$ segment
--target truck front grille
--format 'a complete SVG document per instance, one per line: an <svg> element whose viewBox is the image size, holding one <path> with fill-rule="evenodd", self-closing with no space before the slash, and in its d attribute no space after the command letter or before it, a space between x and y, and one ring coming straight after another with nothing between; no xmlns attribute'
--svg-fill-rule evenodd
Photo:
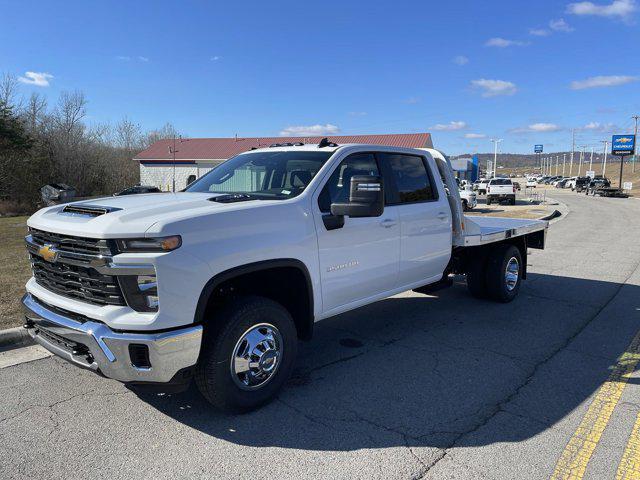
<svg viewBox="0 0 640 480"><path fill-rule="evenodd" d="M111 255L112 251L109 241L89 238L72 237L31 229L31 235L34 242L40 246L53 245L60 253L59 260L50 263L31 251L30 256L34 278L39 285L57 294L78 300L98 305L126 305L117 277L101 273L90 266L93 257L98 258ZM83 254L82 264L75 264L65 261L64 253Z"/></svg>
<svg viewBox="0 0 640 480"><path fill-rule="evenodd" d="M93 255L112 255L112 248L109 240L97 239L62 235L31 228L30 233L34 241L41 245L50 244L54 245L61 250L69 252Z"/></svg>

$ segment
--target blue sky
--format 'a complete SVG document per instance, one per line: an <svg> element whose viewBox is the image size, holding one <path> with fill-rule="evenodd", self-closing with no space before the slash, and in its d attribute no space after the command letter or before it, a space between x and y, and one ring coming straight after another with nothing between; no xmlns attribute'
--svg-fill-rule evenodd
<svg viewBox="0 0 640 480"><path fill-rule="evenodd" d="M491 138L503 138L502 152L530 152L534 143L545 143L545 152L570 148L572 127L577 129L577 144L593 145L615 133L626 133L632 126L631 114L640 113L640 5L636 0L552 1L402 1L386 2L326 1L319 4L304 2L167 2L1 1L6 20L0 30L0 71L22 76L21 93L36 91L46 94L52 103L63 90L82 90L87 97L89 122L115 122L125 116L149 130L170 122L189 137L278 135L282 132L346 134L432 132L435 146L451 154L492 151Z"/></svg>

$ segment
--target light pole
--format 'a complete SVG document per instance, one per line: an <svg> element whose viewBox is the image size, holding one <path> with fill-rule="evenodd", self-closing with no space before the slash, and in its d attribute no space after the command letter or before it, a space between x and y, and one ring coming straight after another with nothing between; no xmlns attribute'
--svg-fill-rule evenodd
<svg viewBox="0 0 640 480"><path fill-rule="evenodd" d="M558 176L559 159L559 155L556 155L556 164L555 175Z"/></svg>
<svg viewBox="0 0 640 480"><path fill-rule="evenodd" d="M604 160L602 173L603 177L606 177L606 171L607 153L608 141L606 140L602 141L601 141L604 145L603 150L604 156Z"/></svg>
<svg viewBox="0 0 640 480"><path fill-rule="evenodd" d="M562 172L562 176L565 177L565 173L566 159L566 154L563 154L563 163Z"/></svg>
<svg viewBox="0 0 640 480"><path fill-rule="evenodd" d="M495 177L495 172L497 168L497 156L498 144L504 140L502 139L490 139L492 140L490 141L494 143L494 154L493 173ZM488 177L491 178L491 176Z"/></svg>
<svg viewBox="0 0 640 480"><path fill-rule="evenodd" d="M593 160L594 152L594 148L592 145L591 150L590 163L589 170L592 171L593 171Z"/></svg>
<svg viewBox="0 0 640 480"><path fill-rule="evenodd" d="M638 120L640 117L639 115L635 115L631 118L635 120L635 127L634 131L635 139L634 152L632 166L632 172L635 172L636 162L638 149L637 145L638 139Z"/></svg>

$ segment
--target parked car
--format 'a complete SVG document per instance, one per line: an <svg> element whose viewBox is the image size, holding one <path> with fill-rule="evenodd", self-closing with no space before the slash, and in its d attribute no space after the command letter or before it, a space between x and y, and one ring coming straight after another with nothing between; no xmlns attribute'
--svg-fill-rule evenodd
<svg viewBox="0 0 640 480"><path fill-rule="evenodd" d="M120 192L114 194L114 196L119 196L136 194L157 193L163 193L160 189L154 186L147 186L137 185L125 189Z"/></svg>
<svg viewBox="0 0 640 480"><path fill-rule="evenodd" d="M469 211L477 206L477 194L469 187L465 188L461 188L459 192L464 212L465 211Z"/></svg>
<svg viewBox="0 0 640 480"><path fill-rule="evenodd" d="M521 190L521 186L519 182L515 182L514 180L513 184L517 191L520 191Z"/></svg>
<svg viewBox="0 0 640 480"><path fill-rule="evenodd" d="M494 178L489 181L487 188L487 205L491 205L493 201L497 201L499 203L503 201L508 200L511 205L515 205L516 201L516 189L511 179L505 178Z"/></svg>
<svg viewBox="0 0 640 480"><path fill-rule="evenodd" d="M487 191L487 187L490 180L483 178L479 180L477 188L477 191L479 195L486 195Z"/></svg>
<svg viewBox="0 0 640 480"><path fill-rule="evenodd" d="M526 188L537 188L537 182L535 178L531 177L532 178L528 178L525 185Z"/></svg>
<svg viewBox="0 0 640 480"><path fill-rule="evenodd" d="M528 248L544 249L548 222L535 220L463 216L457 187L447 192L444 185L455 185L453 170L447 158L437 150L364 145L337 145L324 138L318 145L274 146L242 153L225 162L182 191L171 195L132 195L97 199L41 209L27 220L30 232L25 239L33 270L22 301L25 311L25 328L34 341L72 364L126 384L151 384L170 392L188 388L193 379L206 399L220 409L236 412L253 410L276 397L293 372L299 340L312 339L314 323L410 289L424 294L453 285L451 275L464 273L471 295L507 303L516 297L526 272ZM513 188L502 184L490 188Z"/></svg>
<svg viewBox="0 0 640 480"><path fill-rule="evenodd" d="M572 189L579 193L585 190L592 178L588 177L577 177L573 188Z"/></svg>
<svg viewBox="0 0 640 480"><path fill-rule="evenodd" d="M609 179L600 176L599 178L595 178L590 181L584 188L585 194L588 195L590 194L595 196L599 192L597 191L604 188L608 188L612 185Z"/></svg>
<svg viewBox="0 0 640 480"><path fill-rule="evenodd" d="M565 188L566 184L568 181L567 177L562 179L556 182L554 186L557 188Z"/></svg>

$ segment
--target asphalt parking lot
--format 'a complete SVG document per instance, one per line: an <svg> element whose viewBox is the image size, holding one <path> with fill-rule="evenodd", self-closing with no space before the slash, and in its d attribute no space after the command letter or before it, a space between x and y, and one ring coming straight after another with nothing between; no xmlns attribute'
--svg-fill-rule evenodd
<svg viewBox="0 0 640 480"><path fill-rule="evenodd" d="M640 325L640 200L596 198L560 191L552 193L572 211L549 229L547 249L529 255L529 277L515 302L504 306L471 298L462 282L433 296L406 293L317 324L314 341L302 344L296 374L278 400L255 413L227 417L211 410L195 390L175 395L141 394L50 357L0 369L0 477L5 478L188 478L489 478L582 478L638 478L640 471Z"/></svg>

